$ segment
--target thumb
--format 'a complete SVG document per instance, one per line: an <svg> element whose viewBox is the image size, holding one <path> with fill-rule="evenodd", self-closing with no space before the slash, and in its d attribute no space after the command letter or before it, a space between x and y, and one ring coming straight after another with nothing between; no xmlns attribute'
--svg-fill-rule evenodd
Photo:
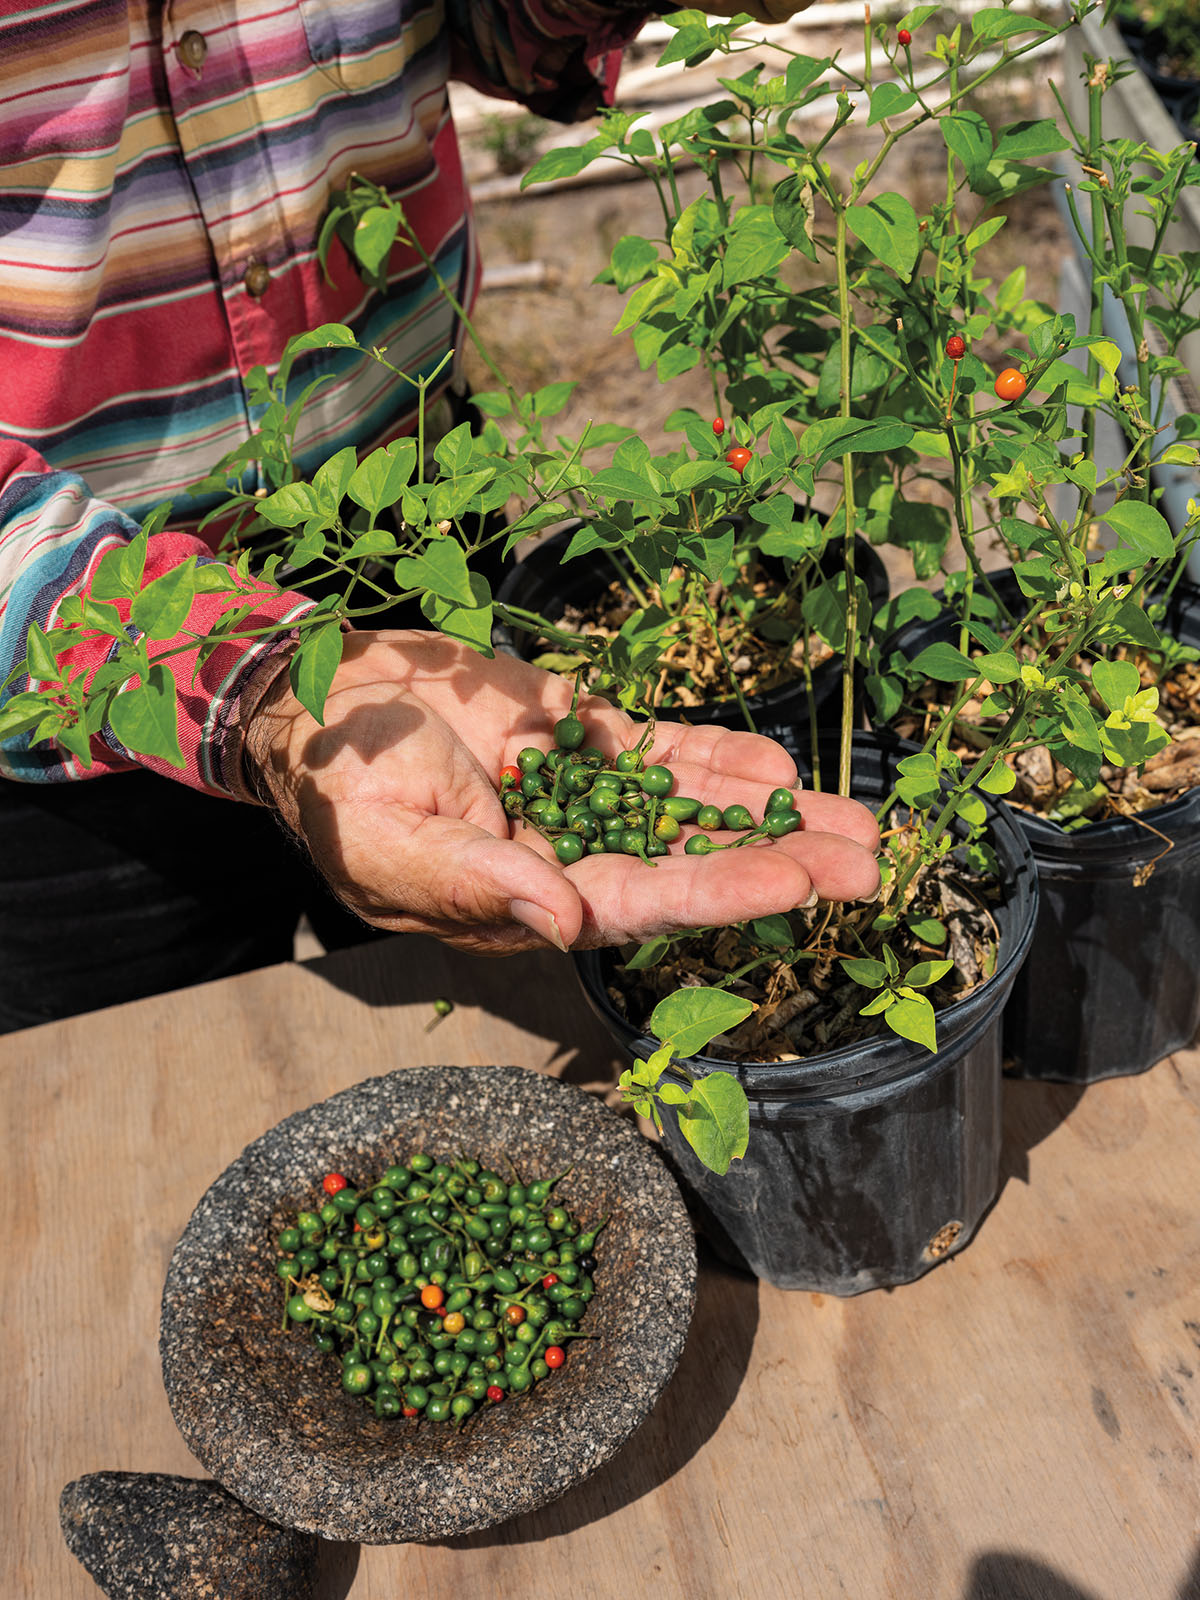
<svg viewBox="0 0 1200 1600"><path fill-rule="evenodd" d="M518 841L501 838L461 818L413 811L401 805L374 816L370 842L371 868L347 860L338 876L354 887L355 909L370 922L396 931L423 932L473 950L503 952L531 945L532 940L515 934L514 922L541 940L565 951L580 935L584 913L580 897L559 866Z"/></svg>

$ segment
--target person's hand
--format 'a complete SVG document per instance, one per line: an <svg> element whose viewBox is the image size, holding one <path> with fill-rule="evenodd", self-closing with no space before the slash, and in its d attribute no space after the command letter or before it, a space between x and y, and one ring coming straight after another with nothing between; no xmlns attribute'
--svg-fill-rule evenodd
<svg viewBox="0 0 1200 1600"><path fill-rule="evenodd" d="M876 892L878 832L871 812L855 802L817 793L801 797L804 828L778 841L705 856L670 854L649 866L639 858L598 853L564 869L540 834L505 815L498 793L498 773L526 745L550 746L554 722L570 709L572 684L506 655L489 660L437 633L407 632L351 633L326 702L323 728L294 700L285 673L256 712L247 734L247 757L284 821L302 840L341 901L371 925L395 932L425 932L466 950L501 955L549 941L560 948L610 945L698 926L719 925L791 909L811 898L857 899ZM673 769L679 791L723 807L738 800L760 815L772 787L795 784L796 768L780 745L749 733L660 722L650 758ZM638 725L604 701L582 696L578 708L591 743L610 755L637 742Z"/></svg>
<svg viewBox="0 0 1200 1600"><path fill-rule="evenodd" d="M696 7L706 15L728 19L743 13L748 14L758 22L769 25L785 22L810 4L810 0L720 0L714 4L706 0L705 3Z"/></svg>

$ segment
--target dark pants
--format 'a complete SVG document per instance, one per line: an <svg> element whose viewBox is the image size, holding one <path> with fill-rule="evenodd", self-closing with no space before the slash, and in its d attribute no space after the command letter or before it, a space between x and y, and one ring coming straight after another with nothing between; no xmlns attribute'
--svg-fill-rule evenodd
<svg viewBox="0 0 1200 1600"><path fill-rule="evenodd" d="M10 1031L291 959L297 922L305 913L326 948L341 948L377 936L336 901L300 849L267 810L206 795L140 770L75 783L28 785L0 779L0 1033Z"/></svg>

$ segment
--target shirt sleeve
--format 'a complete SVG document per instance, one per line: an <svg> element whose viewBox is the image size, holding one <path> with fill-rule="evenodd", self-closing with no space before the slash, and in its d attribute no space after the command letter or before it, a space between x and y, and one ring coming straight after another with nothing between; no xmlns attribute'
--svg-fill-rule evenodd
<svg viewBox="0 0 1200 1600"><path fill-rule="evenodd" d="M197 667L198 649L185 649L163 663L176 683L182 770L166 761L127 750L107 725L90 739L91 768L51 741L33 744L28 731L0 742L0 775L17 781L50 782L92 777L140 766L204 791L241 799L250 798L241 769L244 725L254 705L277 673L295 637L289 626L314 605L307 597L251 579L253 606L234 633ZM0 707L14 694L40 686L24 672L5 683L26 654L28 627L36 621L51 637L64 599L88 594L97 568L107 552L129 542L139 530L130 518L94 496L79 475L52 470L36 452L16 441L0 439ZM166 530L150 537L143 575L145 584L192 556L210 564L217 560L201 538ZM207 634L226 610L247 604L247 594L198 594L178 636L155 643L151 655L188 645L190 635ZM59 658L89 676L116 648L111 638L97 637ZM240 636L265 627L271 631L260 637ZM114 602L126 617L129 603Z"/></svg>
<svg viewBox="0 0 1200 1600"><path fill-rule="evenodd" d="M599 0L446 0L446 17L452 39L452 76L487 94L520 101L538 115L565 122L584 119L613 98L621 50L634 38L648 16L673 7Z"/></svg>

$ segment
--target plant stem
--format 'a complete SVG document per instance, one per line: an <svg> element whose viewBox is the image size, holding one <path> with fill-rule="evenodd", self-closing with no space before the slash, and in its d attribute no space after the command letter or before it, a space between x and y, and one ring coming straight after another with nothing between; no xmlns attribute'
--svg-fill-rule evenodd
<svg viewBox="0 0 1200 1600"><path fill-rule="evenodd" d="M734 672L719 630L717 618L706 594L701 590L699 594L700 604L708 622L747 727L752 732L757 732L757 728L738 679Z"/></svg>
<svg viewBox="0 0 1200 1600"><path fill-rule="evenodd" d="M852 737L854 717L854 680L858 643L858 598L855 565L855 506L852 456L848 453L842 457L844 531L843 562L846 579L846 605L841 728L838 777L838 793L844 797L850 794ZM840 415L844 420L850 417L852 374L851 330L853 326L848 286L846 207L839 203L836 213L836 243L835 250L840 338Z"/></svg>

